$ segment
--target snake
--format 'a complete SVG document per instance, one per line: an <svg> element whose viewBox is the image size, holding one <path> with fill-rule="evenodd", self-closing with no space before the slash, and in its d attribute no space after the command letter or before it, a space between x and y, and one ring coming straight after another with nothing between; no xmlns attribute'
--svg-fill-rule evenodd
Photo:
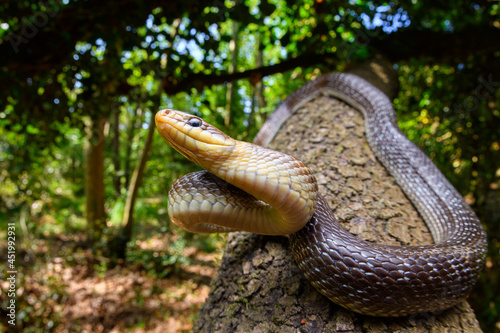
<svg viewBox="0 0 500 333"><path fill-rule="evenodd" d="M419 313L442 311L458 304L466 298L477 281L485 262L487 243L486 233L476 214L425 153L404 135L399 128L392 103L384 93L361 77L348 73L329 73L311 81L288 96L267 119L252 143L236 140L195 115L171 109L160 110L155 117L157 130L167 143L187 158L205 169L181 177L171 187L168 194L168 215L174 223L191 232L210 233L245 231L266 235L286 235L290 242L290 249L299 268L310 283L322 294L338 305L360 314L379 317L400 317ZM286 120L302 105L321 94L331 95L358 110L364 116L365 132L370 148L402 189L424 220L432 235L434 243L420 246L410 245L400 246L372 243L356 237L343 228L324 199L319 193L315 175L305 164L295 157L266 148Z"/></svg>

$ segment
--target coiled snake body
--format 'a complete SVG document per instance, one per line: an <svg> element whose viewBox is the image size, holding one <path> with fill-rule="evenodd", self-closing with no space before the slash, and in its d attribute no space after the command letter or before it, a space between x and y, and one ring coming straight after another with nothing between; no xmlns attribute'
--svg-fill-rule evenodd
<svg viewBox="0 0 500 333"><path fill-rule="evenodd" d="M475 283L483 266L486 250L486 234L475 214L427 156L399 131L391 102L383 93L366 81L352 74L334 73L320 77L290 95L268 119L255 139L256 145L235 140L195 116L172 110L161 110L156 116L157 129L167 142L189 159L208 170L184 176L173 185L169 193L169 214L173 222L192 232L222 232L242 230L271 235L289 234L292 253L301 270L316 289L336 303L353 311L374 316L402 316L418 312L442 310L454 305L466 297ZM294 157L264 148L272 139L284 121L299 107L322 92L331 94L362 112L365 118L366 134L371 148L410 199L427 223L436 244L421 246L394 246L375 244L361 240L348 232L337 222L325 201L317 192L317 185L313 174L304 164Z"/></svg>

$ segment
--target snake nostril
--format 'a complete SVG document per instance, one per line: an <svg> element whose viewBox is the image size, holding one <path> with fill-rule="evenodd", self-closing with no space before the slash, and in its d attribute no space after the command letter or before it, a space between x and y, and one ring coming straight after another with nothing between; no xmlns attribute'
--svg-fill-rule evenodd
<svg viewBox="0 0 500 333"><path fill-rule="evenodd" d="M167 118L169 114L172 111L169 109L165 109L161 110L156 113L155 120L158 123L162 123L166 122L168 118Z"/></svg>

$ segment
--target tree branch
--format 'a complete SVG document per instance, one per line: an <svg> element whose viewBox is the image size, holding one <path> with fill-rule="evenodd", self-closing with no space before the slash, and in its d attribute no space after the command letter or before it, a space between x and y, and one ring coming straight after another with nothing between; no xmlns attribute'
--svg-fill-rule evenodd
<svg viewBox="0 0 500 333"><path fill-rule="evenodd" d="M467 29L462 31L450 32L426 30L402 30L388 35L380 35L369 41L369 45L381 51L393 62L416 58L428 57L433 58L441 62L455 61L466 61L467 57L471 55L475 55L492 53L500 50L500 30L487 25L469 26Z"/></svg>
<svg viewBox="0 0 500 333"><path fill-rule="evenodd" d="M165 93L172 95L184 91L189 91L192 87L200 91L209 86L220 84L227 82L232 82L241 79L248 78L255 83L260 78L270 75L284 72L299 67L309 67L315 65L323 64L329 61L334 61L339 59L337 53L327 53L325 54L306 54L293 58L285 60L277 64L234 73L221 72L220 74L210 74L190 73L182 79L178 80L172 76L167 76L164 80Z"/></svg>

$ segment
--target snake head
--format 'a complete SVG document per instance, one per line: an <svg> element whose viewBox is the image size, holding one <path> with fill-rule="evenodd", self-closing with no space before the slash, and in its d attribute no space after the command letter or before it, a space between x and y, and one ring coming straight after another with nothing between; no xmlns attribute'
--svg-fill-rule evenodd
<svg viewBox="0 0 500 333"><path fill-rule="evenodd" d="M202 119L193 115L180 111L169 109L164 109L156 113L155 119L157 130L167 143L188 159L193 162L203 167L205 166L206 162L211 160L216 153L219 159L226 153L230 154L235 144L235 140Z"/></svg>

